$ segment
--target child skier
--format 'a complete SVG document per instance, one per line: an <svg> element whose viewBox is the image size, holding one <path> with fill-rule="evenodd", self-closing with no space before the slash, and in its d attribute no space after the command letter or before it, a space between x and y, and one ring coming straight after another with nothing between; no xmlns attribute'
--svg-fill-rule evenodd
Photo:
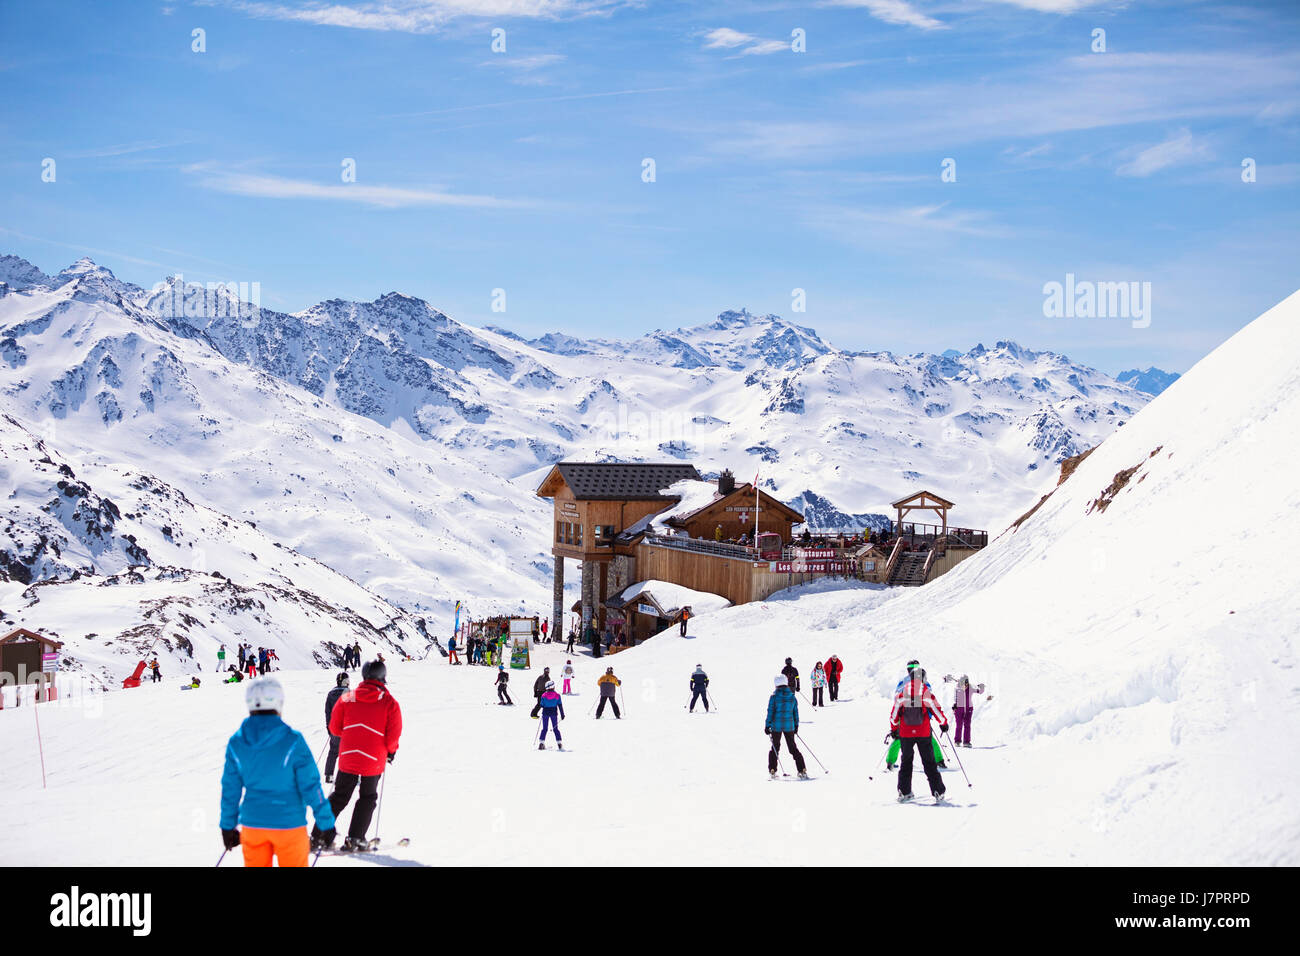
<svg viewBox="0 0 1300 956"><path fill-rule="evenodd" d="M555 692L553 681L547 681L544 691L539 701L542 711L542 720L539 750L545 750L545 744L548 722L553 730L558 750L563 750L562 740L557 718L561 720L565 717L561 696Z"/></svg>
<svg viewBox="0 0 1300 956"><path fill-rule="evenodd" d="M305 807L311 807L322 846L329 846L335 838L335 818L330 803L325 799L314 758L302 734L292 729L281 718L285 692L274 677L253 681L245 692L249 715L227 744L222 782L220 826L227 851L242 845L245 867L270 867L275 857L280 866L307 867L309 851Z"/></svg>
<svg viewBox="0 0 1300 956"><path fill-rule="evenodd" d="M977 696L984 693L985 685L981 683L972 688L968 675L964 674L957 678L950 675L944 675L944 682L956 682L953 709L956 717L955 746L970 748L970 732L974 701Z"/></svg>
<svg viewBox="0 0 1300 956"><path fill-rule="evenodd" d="M811 678L812 694L811 703L813 707L821 706L824 707L824 689L826 682L826 675L822 662L816 662Z"/></svg>
<svg viewBox="0 0 1300 956"><path fill-rule="evenodd" d="M509 695L507 687L509 675L504 668L504 663L498 666L498 672L495 683L497 688L498 698L498 703L502 705L514 705Z"/></svg>
<svg viewBox="0 0 1300 956"><path fill-rule="evenodd" d="M608 667L605 674L597 681L600 694L599 704L595 715L596 719L600 719L607 702L611 705L616 719L621 719L619 707L615 697L617 688L621 686L621 682L614 674L612 667Z"/></svg>
<svg viewBox="0 0 1300 956"><path fill-rule="evenodd" d="M932 750L930 719L936 716L940 721L940 730L947 733L948 723L929 685L924 681L924 671L917 667L896 696L890 716L890 732L892 737L901 742L902 760L898 778L899 803L912 800L912 774L914 749L919 749L925 773L936 802L943 803L946 789L942 781Z"/></svg>
<svg viewBox="0 0 1300 956"><path fill-rule="evenodd" d="M571 683L575 676L575 671L570 660L566 660L566 664L562 671L563 680L562 691L562 695L572 695Z"/></svg>
<svg viewBox="0 0 1300 956"><path fill-rule="evenodd" d="M790 754L794 758L799 779L808 779L804 760L795 742L799 721L797 700L785 674L774 677L774 690L769 700L764 732L770 737L770 747L768 757L769 778L775 779L778 765L778 754L783 735Z"/></svg>
<svg viewBox="0 0 1300 956"><path fill-rule="evenodd" d="M692 692L692 697L689 705L688 712L693 712L697 700L702 700L705 712L709 712L709 703L707 695L707 688L709 680L701 665L698 663L690 679L690 688Z"/></svg>

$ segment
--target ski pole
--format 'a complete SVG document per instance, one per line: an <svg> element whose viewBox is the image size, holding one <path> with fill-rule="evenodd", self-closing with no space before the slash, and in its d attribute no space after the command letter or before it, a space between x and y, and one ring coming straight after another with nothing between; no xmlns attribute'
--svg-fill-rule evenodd
<svg viewBox="0 0 1300 956"><path fill-rule="evenodd" d="M893 742L892 737L887 735L886 740L886 748L874 769L872 775L868 776L869 781L873 780L874 778L873 774L879 770L879 767L883 764Z"/></svg>
<svg viewBox="0 0 1300 956"><path fill-rule="evenodd" d="M229 849L224 850L215 866L219 868L224 860L224 859L229 852Z"/></svg>
<svg viewBox="0 0 1300 956"><path fill-rule="evenodd" d="M376 814L376 836L373 841L377 844L380 840L380 826L382 814L382 800L384 789L384 782L387 775L386 770L381 776Z"/></svg>
<svg viewBox="0 0 1300 956"><path fill-rule="evenodd" d="M829 775L829 771L810 748L801 736L796 733L796 737L803 746L808 749L809 753L827 775Z"/></svg>
<svg viewBox="0 0 1300 956"><path fill-rule="evenodd" d="M955 745L952 745L951 738L949 738L949 743L960 768L968 784L968 787L974 787L964 769L959 757L956 753L956 749ZM946 731L944 736L947 736Z"/></svg>
<svg viewBox="0 0 1300 956"><path fill-rule="evenodd" d="M534 734L532 740L532 744L534 747L537 743L540 735L541 726L540 721L535 729Z"/></svg>
<svg viewBox="0 0 1300 956"><path fill-rule="evenodd" d="M626 715L627 711L625 700L625 695L624 695L620 684L618 688L620 702L623 708L623 714Z"/></svg>
<svg viewBox="0 0 1300 956"><path fill-rule="evenodd" d="M320 750L316 759L316 764L319 766L321 759L324 755L329 743L328 737L326 741L322 746L321 750Z"/></svg>
<svg viewBox="0 0 1300 956"><path fill-rule="evenodd" d="M770 749L772 753L776 758L778 765L783 776L788 776L784 769L784 765L780 755L776 748L775 742L769 737L770 745Z"/></svg>

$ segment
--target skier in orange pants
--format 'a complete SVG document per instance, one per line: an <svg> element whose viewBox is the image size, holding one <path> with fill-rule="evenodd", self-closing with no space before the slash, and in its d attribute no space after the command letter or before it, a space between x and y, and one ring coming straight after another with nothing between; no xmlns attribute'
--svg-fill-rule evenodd
<svg viewBox="0 0 1300 956"><path fill-rule="evenodd" d="M245 692L250 715L228 742L222 779L220 827L227 851L242 845L245 866L271 866L273 858L282 866L306 866L309 848L305 808L310 807L326 847L333 843L336 834L334 812L324 794L314 756L301 733L292 729L281 718L285 694L277 678L266 677L252 681Z"/></svg>

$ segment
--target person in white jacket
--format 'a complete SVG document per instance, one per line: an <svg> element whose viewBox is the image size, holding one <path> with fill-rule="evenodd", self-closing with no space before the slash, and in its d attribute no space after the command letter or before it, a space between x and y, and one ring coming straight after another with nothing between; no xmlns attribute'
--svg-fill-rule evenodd
<svg viewBox="0 0 1300 956"><path fill-rule="evenodd" d="M956 724L954 734L954 742L956 746L970 748L970 733L974 702L979 695L984 693L985 685L981 683L972 687L968 675L964 674L959 677L944 675L944 682L955 682L956 686L953 706ZM992 700L991 694L987 699Z"/></svg>
<svg viewBox="0 0 1300 956"><path fill-rule="evenodd" d="M571 682L575 676L575 672L571 660L567 660L562 672L563 683L562 690L562 695L571 695Z"/></svg>

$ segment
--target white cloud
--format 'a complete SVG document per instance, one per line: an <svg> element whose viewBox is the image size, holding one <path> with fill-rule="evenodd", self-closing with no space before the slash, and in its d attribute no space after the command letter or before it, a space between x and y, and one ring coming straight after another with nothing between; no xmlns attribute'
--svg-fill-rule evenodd
<svg viewBox="0 0 1300 956"><path fill-rule="evenodd" d="M519 208L535 205L528 201L508 200L490 196L452 193L441 189L397 187L356 183L326 183L224 169L211 162L186 166L183 171L199 176L202 187L225 193L266 199L304 199L349 202L384 208L403 208L417 206L444 206L478 208Z"/></svg>
<svg viewBox="0 0 1300 956"><path fill-rule="evenodd" d="M1119 175L1133 177L1144 177L1169 167L1209 159L1212 155L1208 145L1192 136L1189 130L1183 129L1176 135L1160 143L1139 151L1133 159L1118 167L1116 171Z"/></svg>
<svg viewBox="0 0 1300 956"><path fill-rule="evenodd" d="M905 0L832 0L834 5L865 9L872 17L891 24L912 26L926 30L945 29L946 25L942 22L921 12Z"/></svg>
<svg viewBox="0 0 1300 956"><path fill-rule="evenodd" d="M1069 14L1088 7L1098 5L1106 0L993 0L997 2L1013 5L1022 8L1046 13Z"/></svg>
<svg viewBox="0 0 1300 956"><path fill-rule="evenodd" d="M754 35L723 27L715 29L705 35L705 49L722 49L737 50L739 55L763 55L790 50L790 42L785 40L764 40Z"/></svg>
<svg viewBox="0 0 1300 956"><path fill-rule="evenodd" d="M418 34L433 32L452 20L463 17L553 19L602 12L615 6L620 0L366 0L362 2L317 2L305 0L205 0L209 4L222 2L253 17L368 30L405 32Z"/></svg>

